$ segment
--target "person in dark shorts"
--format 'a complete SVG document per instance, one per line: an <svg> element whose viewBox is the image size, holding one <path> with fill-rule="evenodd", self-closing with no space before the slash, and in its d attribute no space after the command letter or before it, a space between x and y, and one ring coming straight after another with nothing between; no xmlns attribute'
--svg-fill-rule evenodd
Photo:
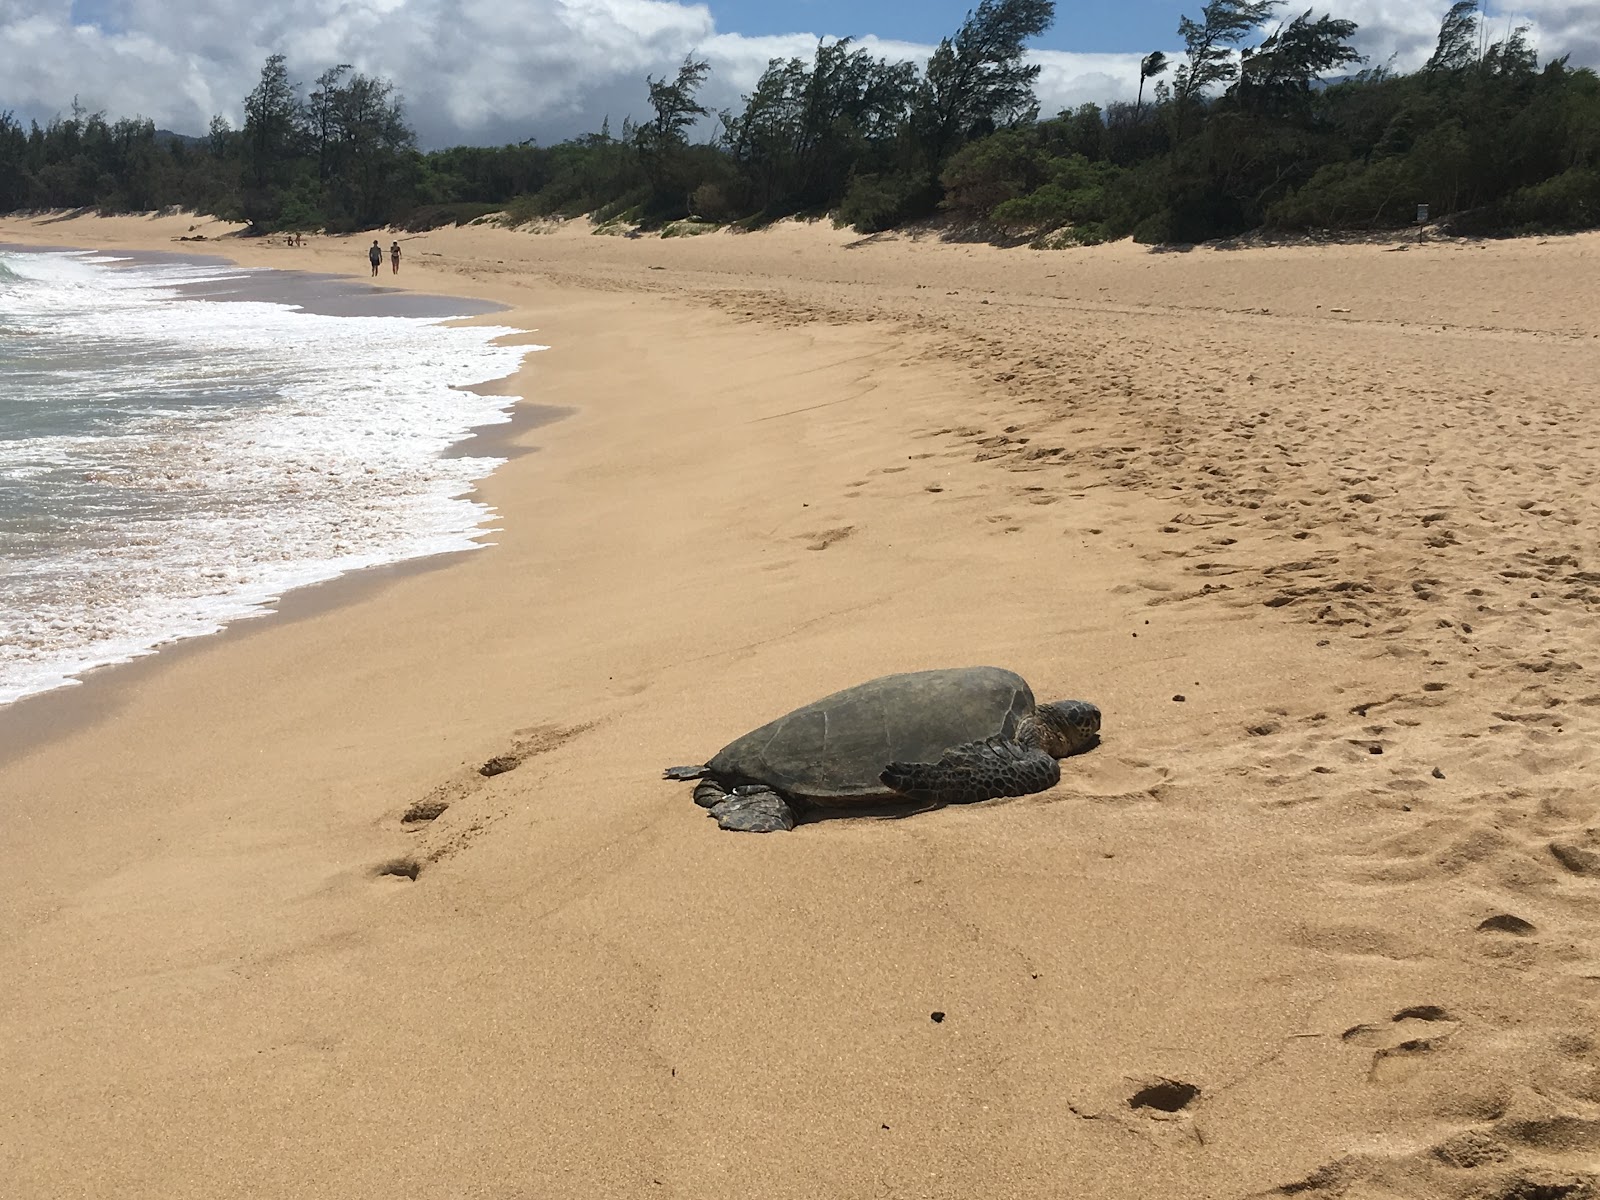
<svg viewBox="0 0 1600 1200"><path fill-rule="evenodd" d="M374 277L378 275L383 256L382 250L379 242L375 238L368 252L368 256L371 267L371 273Z"/></svg>
<svg viewBox="0 0 1600 1200"><path fill-rule="evenodd" d="M401 257L401 249L397 240L392 242L390 249L390 255L392 267L392 273L397 274L399 269Z"/></svg>

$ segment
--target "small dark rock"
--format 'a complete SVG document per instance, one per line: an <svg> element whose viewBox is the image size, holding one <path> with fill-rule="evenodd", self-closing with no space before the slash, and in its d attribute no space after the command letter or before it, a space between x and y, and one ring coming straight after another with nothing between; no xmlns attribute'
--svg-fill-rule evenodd
<svg viewBox="0 0 1600 1200"><path fill-rule="evenodd" d="M1440 768L1436 767L1432 769L1431 774L1433 778L1442 780L1446 777L1443 771Z"/></svg>
<svg viewBox="0 0 1600 1200"><path fill-rule="evenodd" d="M930 1014L931 1020L935 1023L941 1023L945 1020L946 1014L944 1011L934 1011Z"/></svg>
<svg viewBox="0 0 1600 1200"><path fill-rule="evenodd" d="M1182 694L1175 694L1172 698L1173 702L1177 702L1181 703L1186 701L1186 697Z"/></svg>
<svg viewBox="0 0 1600 1200"><path fill-rule="evenodd" d="M1369 753L1375 755L1380 755L1384 753L1383 749L1381 745L1374 744L1369 747Z"/></svg>

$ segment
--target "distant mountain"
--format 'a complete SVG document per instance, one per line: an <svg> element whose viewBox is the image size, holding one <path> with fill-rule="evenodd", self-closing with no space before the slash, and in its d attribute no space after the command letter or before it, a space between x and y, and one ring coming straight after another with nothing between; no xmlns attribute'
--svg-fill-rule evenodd
<svg viewBox="0 0 1600 1200"><path fill-rule="evenodd" d="M154 136L157 144L164 146L174 143L178 143L187 146L195 146L203 143L206 139L202 137L184 134L164 129L157 129Z"/></svg>

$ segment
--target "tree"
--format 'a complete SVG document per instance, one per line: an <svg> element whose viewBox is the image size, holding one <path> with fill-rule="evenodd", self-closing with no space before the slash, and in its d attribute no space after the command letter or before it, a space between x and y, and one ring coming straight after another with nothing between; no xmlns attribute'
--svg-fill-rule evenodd
<svg viewBox="0 0 1600 1200"><path fill-rule="evenodd" d="M1462 70L1474 64L1478 56L1478 0L1458 0L1450 9L1443 20L1436 49L1424 67L1425 72L1446 72Z"/></svg>
<svg viewBox="0 0 1600 1200"><path fill-rule="evenodd" d="M1280 112L1304 102L1314 84L1325 72L1364 60L1348 43L1359 27L1352 21L1335 19L1325 15L1313 23L1310 9L1286 25L1281 25L1257 47L1241 51L1240 74L1233 93L1242 108Z"/></svg>
<svg viewBox="0 0 1600 1200"><path fill-rule="evenodd" d="M327 182L344 212L362 228L387 223L405 201L403 181L407 156L415 147L415 136L404 121L402 101L394 95L393 83L358 73L333 92L334 173Z"/></svg>
<svg viewBox="0 0 1600 1200"><path fill-rule="evenodd" d="M258 85L245 100L245 122L240 143L244 174L240 208L243 216L257 229L272 228L282 210L283 193L291 173L300 121L300 104L294 87L290 81L282 53L269 56L263 67Z"/></svg>
<svg viewBox="0 0 1600 1200"><path fill-rule="evenodd" d="M214 158L221 159L228 156L235 143L236 135L226 117L219 114L213 116L210 122L206 142L207 150Z"/></svg>
<svg viewBox="0 0 1600 1200"><path fill-rule="evenodd" d="M961 141L1033 119L1038 113L1033 87L1041 69L1038 65L1023 66L1024 42L1048 30L1055 16L1055 0L983 0L953 37L943 39L927 64L918 109L919 124L930 162L936 172Z"/></svg>
<svg viewBox="0 0 1600 1200"><path fill-rule="evenodd" d="M652 206L665 205L687 211L687 192L674 186L675 168L681 163L687 143L687 133L699 119L709 115L709 110L697 100L697 94L709 71L709 62L689 57L685 59L673 80L647 78L650 102L655 111L655 118L634 132L634 141L652 191Z"/></svg>
<svg viewBox="0 0 1600 1200"><path fill-rule="evenodd" d="M680 67L677 75L671 82L647 77L650 102L656 113L654 120L640 128L637 135L641 144L659 148L685 144L685 135L698 119L709 115L709 111L695 98L709 71L709 62L688 57Z"/></svg>
<svg viewBox="0 0 1600 1200"><path fill-rule="evenodd" d="M1492 44L1485 52L1482 65L1491 74L1507 76L1527 76L1533 73L1537 65L1537 54L1526 38L1530 30L1525 24L1512 29L1506 40Z"/></svg>
<svg viewBox="0 0 1600 1200"><path fill-rule="evenodd" d="M1197 23L1186 17L1181 18L1178 32L1185 42L1187 62L1178 68L1175 78L1174 99L1181 108L1191 107L1214 85L1233 81L1238 76L1238 67L1233 58L1234 48L1254 30L1263 25L1281 0L1210 0L1202 10L1202 21Z"/></svg>
<svg viewBox="0 0 1600 1200"><path fill-rule="evenodd" d="M300 104L286 68L284 54L273 54L265 63L257 86L246 99L243 147L249 184L259 189L265 189L282 179L287 164L295 149L296 132L300 123Z"/></svg>
<svg viewBox="0 0 1600 1200"><path fill-rule="evenodd" d="M726 144L735 163L746 176L759 209L769 213L837 204L854 169L868 168L899 135L905 123L915 82L915 67L873 58L865 49L850 49L850 38L819 43L813 60L771 60L740 114L722 114Z"/></svg>
<svg viewBox="0 0 1600 1200"><path fill-rule="evenodd" d="M1142 93L1145 82L1162 74L1168 69L1169 63L1167 57L1163 52L1158 50L1147 55L1141 60L1140 69L1140 78L1136 103L1136 110L1142 110Z"/></svg>
<svg viewBox="0 0 1600 1200"><path fill-rule="evenodd" d="M18 209L25 205L27 196L27 136L11 110L0 111L0 212Z"/></svg>
<svg viewBox="0 0 1600 1200"><path fill-rule="evenodd" d="M307 137L318 159L319 177L325 184L335 172L334 154L342 132L342 97L344 76L353 69L352 64L340 64L326 70L317 78L314 89L309 95L304 114Z"/></svg>

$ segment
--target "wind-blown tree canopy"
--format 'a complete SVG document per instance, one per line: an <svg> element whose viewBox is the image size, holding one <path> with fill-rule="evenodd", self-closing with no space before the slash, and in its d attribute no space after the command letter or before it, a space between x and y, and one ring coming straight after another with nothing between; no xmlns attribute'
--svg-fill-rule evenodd
<svg viewBox="0 0 1600 1200"><path fill-rule="evenodd" d="M1442 23L1435 51L1423 69L1430 72L1463 70L1476 62L1478 55L1478 0L1458 0L1449 10Z"/></svg>
<svg viewBox="0 0 1600 1200"><path fill-rule="evenodd" d="M1180 19L1179 34L1185 43L1187 61L1178 68L1175 78L1174 99L1181 109L1193 105L1213 86L1235 80L1239 68L1233 57L1238 44L1267 21L1279 4L1279 0L1209 0L1202 10L1200 23L1185 16Z"/></svg>
<svg viewBox="0 0 1600 1200"><path fill-rule="evenodd" d="M697 94L709 71L709 62L685 58L673 80L647 78L650 103L655 111L655 119L638 127L633 138L652 192L647 202L652 209L686 209L689 185L682 175L687 145L687 134L697 121L709 114L709 110L697 100Z"/></svg>
<svg viewBox="0 0 1600 1200"><path fill-rule="evenodd" d="M854 169L883 158L904 128L917 76L913 64L873 58L864 48L851 49L850 39L819 43L813 59L771 60L740 114L722 113L726 147L751 184L750 197L757 210L771 214L837 205Z"/></svg>
<svg viewBox="0 0 1600 1200"><path fill-rule="evenodd" d="M1140 75L1138 91L1136 98L1136 108L1142 109L1143 103L1142 96L1145 82L1166 72L1169 66L1169 62L1165 53L1161 51L1155 51L1142 58L1140 66Z"/></svg>
<svg viewBox="0 0 1600 1200"><path fill-rule="evenodd" d="M1281 25L1258 46L1242 50L1238 79L1231 93L1241 106L1259 111L1288 108L1303 101L1320 78L1329 71L1363 61L1363 57L1348 43L1358 29L1354 21L1334 19L1326 14L1313 22L1310 8L1287 25Z"/></svg>
<svg viewBox="0 0 1600 1200"><path fill-rule="evenodd" d="M1046 31L1054 21L1055 0L983 0L952 38L943 39L927 64L917 109L931 163L936 169L963 140L1034 119L1038 108L1032 87L1042 68L1022 62L1026 42Z"/></svg>

